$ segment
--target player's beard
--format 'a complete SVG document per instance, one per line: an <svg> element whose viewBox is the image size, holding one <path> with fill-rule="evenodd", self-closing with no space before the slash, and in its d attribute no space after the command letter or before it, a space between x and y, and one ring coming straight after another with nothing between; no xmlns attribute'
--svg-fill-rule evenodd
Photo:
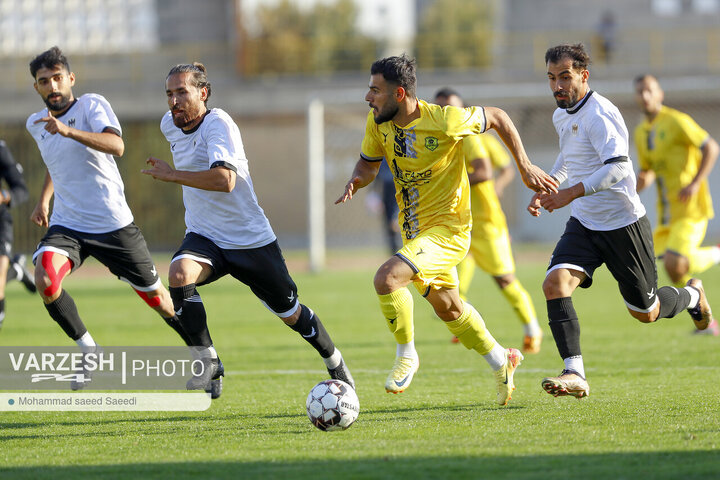
<svg viewBox="0 0 720 480"><path fill-rule="evenodd" d="M567 95L567 99L560 100L556 97L560 92L556 92L554 95L558 108L567 109L574 107L578 100L577 96L577 92L570 90L572 91L562 92Z"/></svg>
<svg viewBox="0 0 720 480"><path fill-rule="evenodd" d="M70 97L64 95L56 92L51 94L44 98L44 102L49 110L56 111L62 111L67 108L70 103ZM59 101L51 104L50 97L60 97Z"/></svg>
<svg viewBox="0 0 720 480"><path fill-rule="evenodd" d="M173 121L176 127L180 128L184 128L193 123L200 115L200 108L191 108L189 109L184 109L180 116L175 116L174 110L171 112Z"/></svg>
<svg viewBox="0 0 720 480"><path fill-rule="evenodd" d="M381 124L386 122L392 119L398 113L399 109L398 105L389 105L382 109L378 111L378 115L373 117L376 124Z"/></svg>

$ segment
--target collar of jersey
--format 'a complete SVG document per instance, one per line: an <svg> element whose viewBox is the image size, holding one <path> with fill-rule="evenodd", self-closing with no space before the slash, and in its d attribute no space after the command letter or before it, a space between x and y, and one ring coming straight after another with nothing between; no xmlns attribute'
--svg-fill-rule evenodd
<svg viewBox="0 0 720 480"><path fill-rule="evenodd" d="M421 121L424 113L424 109L427 108L427 103L420 99L417 99L418 103L418 108L420 111L420 117L413 120L404 126L400 126L393 121L391 123L401 130L407 130L413 127Z"/></svg>
<svg viewBox="0 0 720 480"><path fill-rule="evenodd" d="M582 100L572 108L570 109L566 109L567 114L574 114L578 112L585 104L589 99L594 92L593 90L589 90L588 92Z"/></svg>
<svg viewBox="0 0 720 480"><path fill-rule="evenodd" d="M193 133L197 131L200 127L204 121L205 117L210 113L212 109L207 109L201 120L196 126L191 129L187 131L186 131L181 128L180 129L184 134L188 135Z"/></svg>
<svg viewBox="0 0 720 480"><path fill-rule="evenodd" d="M59 118L63 116L69 112L77 102L79 100L76 98L75 97L73 101L66 110L60 114L56 116L55 117L55 118ZM50 110L48 107L48 112L50 115Z"/></svg>

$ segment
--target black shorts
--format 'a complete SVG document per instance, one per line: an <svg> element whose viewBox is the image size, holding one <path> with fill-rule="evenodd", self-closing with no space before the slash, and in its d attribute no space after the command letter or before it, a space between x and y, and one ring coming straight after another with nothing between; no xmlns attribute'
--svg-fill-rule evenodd
<svg viewBox="0 0 720 480"><path fill-rule="evenodd" d="M7 208L0 208L0 256L6 256L10 257L12 255L13 235L13 223L11 214Z"/></svg>
<svg viewBox="0 0 720 480"><path fill-rule="evenodd" d="M72 263L72 271L76 270L88 256L92 256L106 266L115 275L120 279L130 284L134 289L145 292L156 290L162 285L142 234L136 224L132 223L122 228L106 233L96 234L81 232L57 225L51 226L41 240L33 257L33 263L37 265L37 257L46 251L58 253L68 258Z"/></svg>
<svg viewBox="0 0 720 480"><path fill-rule="evenodd" d="M213 271L208 278L198 284L198 286L208 284L228 274L247 285L271 312L283 319L291 315L298 309L297 288L289 273L278 242L274 241L262 247L246 249L223 249L207 238L191 232L186 235L179 249L173 256L172 261L187 258L210 265Z"/></svg>
<svg viewBox="0 0 720 480"><path fill-rule="evenodd" d="M579 286L587 289L592 283L592 276L595 270L604 263L617 282L622 296L628 308L641 312L651 311L657 301L656 295L658 276L655 262L652 231L646 215L634 223L619 229L607 231L597 231L586 228L575 217L570 217L563 234L555 247L547 272L560 268L583 271L588 277Z"/></svg>

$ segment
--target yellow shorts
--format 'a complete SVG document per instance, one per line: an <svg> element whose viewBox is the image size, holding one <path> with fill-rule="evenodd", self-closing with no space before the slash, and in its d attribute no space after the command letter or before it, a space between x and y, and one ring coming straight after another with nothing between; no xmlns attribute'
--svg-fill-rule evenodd
<svg viewBox="0 0 720 480"><path fill-rule="evenodd" d="M694 219L686 218L671 222L667 225L657 226L653 234L655 253L658 257L666 251L670 251L689 258L696 249L700 247L704 239L708 223L708 219Z"/></svg>
<svg viewBox="0 0 720 480"><path fill-rule="evenodd" d="M510 274L515 272L515 265L511 249L509 233L507 228L500 228L491 225L483 226L476 224L473 228L471 239L470 251L476 264L484 271L492 276L496 277Z"/></svg>
<svg viewBox="0 0 720 480"><path fill-rule="evenodd" d="M455 267L467 255L470 242L470 231L457 232L443 226L437 226L429 229L413 239L406 242L397 254L402 259L411 267L416 274L413 284L424 297L429 293L430 288L435 289L445 288L450 289L458 287L458 277Z"/></svg>

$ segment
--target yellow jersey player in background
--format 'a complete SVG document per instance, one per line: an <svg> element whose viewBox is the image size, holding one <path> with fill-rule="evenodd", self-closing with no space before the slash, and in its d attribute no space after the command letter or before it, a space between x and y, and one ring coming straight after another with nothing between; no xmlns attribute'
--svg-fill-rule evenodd
<svg viewBox="0 0 720 480"><path fill-rule="evenodd" d="M368 93L365 98L372 110L368 114L360 158L337 203L349 201L357 190L366 186L376 177L382 160L387 161L394 176L404 246L379 268L373 281L384 318L397 343L396 359L384 386L388 393L399 393L408 388L420 364L414 343L413 298L407 286L412 282L431 305L438 316L465 347L481 354L493 370L498 391L497 402L506 406L514 389L513 374L523 356L518 350L501 346L488 331L480 314L470 305L459 298L456 265L466 256L470 243L471 220L469 184L460 144L461 138L495 129L513 154L525 184L535 191L556 191L557 182L528 160L515 126L503 110L491 107L455 108L429 104L416 98L415 60L403 55L377 60L372 66Z"/></svg>
<svg viewBox="0 0 720 480"><path fill-rule="evenodd" d="M719 148L716 141L688 115L663 105L664 93L657 79L650 75L640 75L634 81L637 101L645 116L645 120L635 128L635 140L640 167L637 179L637 192L641 191L656 181L658 194L658 223L654 232L655 254L662 258L666 272L676 287L682 287L693 276L720 262L720 247L716 246L701 247L709 221L714 215L711 197L707 178L717 159ZM694 333L717 335L720 333L717 320L713 320L708 328Z"/></svg>
<svg viewBox="0 0 720 480"><path fill-rule="evenodd" d="M524 326L523 353L539 353L541 344L542 333L531 297L515 275L515 265L512 253L506 218L500 204L499 197L507 184L514 176L508 153L496 138L490 135L475 135L462 139L462 148L470 184L472 217L473 223L469 253L457 267L459 282L459 292L462 299L467 301L467 296L474 274L475 264L492 277ZM449 88L444 88L435 93L435 103L441 106L449 105L464 108L464 102L457 92ZM499 169L500 174L494 179L494 169ZM453 337L453 341L457 341L457 337Z"/></svg>

